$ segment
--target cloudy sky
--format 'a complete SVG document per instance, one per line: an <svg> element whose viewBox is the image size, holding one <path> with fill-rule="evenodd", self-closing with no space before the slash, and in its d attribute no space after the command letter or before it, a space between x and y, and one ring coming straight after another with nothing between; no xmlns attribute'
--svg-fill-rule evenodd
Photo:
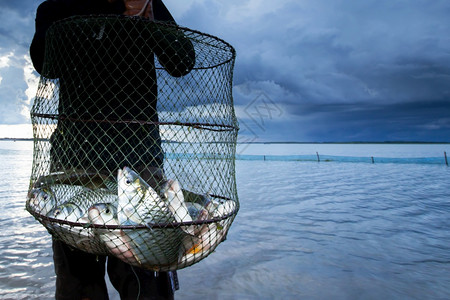
<svg viewBox="0 0 450 300"><path fill-rule="evenodd" d="M276 1L260 0L165 0L166 4L180 25L215 35L231 43L237 50L233 95L241 129L239 141L450 141L450 0L280 0ZM41 1L31 0L0 0L0 136L27 135L30 128L29 111L39 78L29 62L28 49L33 34L35 10Z"/></svg>

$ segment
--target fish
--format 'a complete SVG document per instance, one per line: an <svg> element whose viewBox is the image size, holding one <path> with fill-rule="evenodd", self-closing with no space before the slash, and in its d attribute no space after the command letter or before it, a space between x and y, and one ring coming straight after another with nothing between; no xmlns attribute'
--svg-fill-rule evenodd
<svg viewBox="0 0 450 300"><path fill-rule="evenodd" d="M96 252L96 245L92 238L94 237L92 229L84 226L89 224L89 220L86 211L84 211L76 204L72 202L66 202L58 205L48 212L46 216L57 220L66 221L79 224L79 226L75 226L71 224L60 223L55 221L51 222L47 222L47 229L57 238L81 250L92 253Z"/></svg>
<svg viewBox="0 0 450 300"><path fill-rule="evenodd" d="M204 225L200 235L195 238L192 242L193 247L189 248L185 248L185 251L179 258L178 264L181 268L192 264L196 262L210 254L225 238L226 232L225 228L218 226L214 223L210 223Z"/></svg>
<svg viewBox="0 0 450 300"><path fill-rule="evenodd" d="M229 221L231 216L236 213L238 208L236 202L232 200L228 200L222 201L211 200L207 208L209 212L213 218L222 219L216 222L216 225L219 230L223 230L225 233L228 231L228 227L232 224Z"/></svg>
<svg viewBox="0 0 450 300"><path fill-rule="evenodd" d="M29 194L29 198L28 203L29 207L34 211L44 216L46 215L54 208L59 204L69 202L72 197L76 195L85 190L85 188L81 186L64 184L51 184L49 185L41 185L32 189Z"/></svg>
<svg viewBox="0 0 450 300"><path fill-rule="evenodd" d="M225 219L216 222L205 224L196 229L194 236L196 237L189 240L187 237L184 242L185 250L181 255L179 261L179 266L188 266L208 255L226 238L226 235L231 224L231 220L228 216L235 212L237 207L235 201L229 200L220 202L215 200L206 201L206 208L196 203L188 203L188 208L195 213L199 209L198 216L204 220L212 218L220 218L225 217ZM190 241L191 247L185 247L188 246Z"/></svg>
<svg viewBox="0 0 450 300"><path fill-rule="evenodd" d="M37 213L45 216L46 215L56 206L56 199L45 189L35 188L31 190L30 190L27 202L27 208L29 208L33 211Z"/></svg>
<svg viewBox="0 0 450 300"><path fill-rule="evenodd" d="M88 208L95 203L102 202L110 202L117 201L117 194L103 189L93 190L82 186L65 184L54 184L40 190L46 192L50 200L47 205L46 209L52 205L55 206L47 212L46 216L58 220L71 222L75 224L66 224L62 222L44 220L45 225L54 236L79 249L91 253L106 252L98 246L99 243L95 241L93 229L88 227L90 223L88 216Z"/></svg>
<svg viewBox="0 0 450 300"><path fill-rule="evenodd" d="M189 214L193 220L203 219L201 218L203 214L208 213L204 206L198 203L186 202L185 203Z"/></svg>
<svg viewBox="0 0 450 300"><path fill-rule="evenodd" d="M225 237L228 227L226 220L203 224L182 224L225 216L234 211L235 202L221 202L212 200L207 196L199 195L183 190L179 182L174 179L167 180L159 194L144 181L138 174L127 167L118 170L118 204L117 213L119 225L147 225L148 228L122 229L128 238L127 242L131 251L142 266L156 270L164 266L172 266L180 263L189 264L209 254ZM159 228L163 224L174 224L176 222L180 226ZM185 194L191 202L186 202Z"/></svg>
<svg viewBox="0 0 450 300"><path fill-rule="evenodd" d="M179 253L182 246L183 239L187 234L178 227L167 227L159 228L155 227L151 228L143 227L144 228L128 229L123 229L124 233L129 237L129 244L139 261L142 267L158 271L161 267L173 264L177 262L179 258Z"/></svg>
<svg viewBox="0 0 450 300"><path fill-rule="evenodd" d="M93 205L88 209L88 216L89 220L92 224L101 225L118 225L117 214L117 208L114 203L97 203Z"/></svg>
<svg viewBox="0 0 450 300"><path fill-rule="evenodd" d="M194 226L190 226L166 227L160 228L160 225L187 222L191 222L192 218L189 213L184 201L183 193L177 180L168 180L162 189L161 196L151 187L135 172L127 167L118 170L118 208L117 212L119 225L146 225L148 228L122 229L130 240L129 244L132 250L138 258L142 266L152 269L157 270L164 265L169 265L177 262L179 258L180 249L184 249L183 242L186 236L192 236L193 232Z"/></svg>
<svg viewBox="0 0 450 300"><path fill-rule="evenodd" d="M92 190L86 188L80 192L72 197L71 197L70 201L73 203L79 205L80 209L87 213L90 207L98 203L117 203L118 199L117 193L110 191L106 189L100 189Z"/></svg>
<svg viewBox="0 0 450 300"><path fill-rule="evenodd" d="M60 220L68 221L70 222L87 223L88 221L86 214L81 209L78 205L72 202L65 202L65 203L58 205L49 211L46 216L52 218Z"/></svg>
<svg viewBox="0 0 450 300"><path fill-rule="evenodd" d="M75 242L74 246L91 253L102 253L106 252L105 248L102 242L97 239L94 239L95 233L94 228L87 227L93 222L89 218L89 208L97 203L117 203L118 199L117 195L118 194L103 188L93 190L85 187L81 192L71 197L70 202L78 206L83 215L82 218L77 221L77 223L82 223L81 226L73 227L70 233L72 236ZM75 237L79 234L79 238Z"/></svg>
<svg viewBox="0 0 450 300"><path fill-rule="evenodd" d="M127 263L137 265L141 264L139 257L137 257L130 244L131 240L121 229L95 228L94 233L104 244L110 253ZM88 210L88 218L92 224L101 225L114 225L119 226L119 222L117 216L117 207L115 203L98 203L91 206Z"/></svg>
<svg viewBox="0 0 450 300"><path fill-rule="evenodd" d="M183 191L178 181L171 179L167 181L162 190L163 190L164 196L167 202L167 205L177 223L190 222L194 221L190 214L187 206L184 199ZM190 226L181 226L182 230L189 234L194 235L195 226Z"/></svg>
<svg viewBox="0 0 450 300"><path fill-rule="evenodd" d="M26 208L44 216L53 208L60 204L71 201L71 198L85 191L102 190L117 194L117 183L115 179L105 175L94 173L87 173L81 170L72 170L74 171L65 173L61 172L51 173L45 176L39 177L34 184L28 195L27 206Z"/></svg>
<svg viewBox="0 0 450 300"><path fill-rule="evenodd" d="M212 200L207 208L214 217L219 218L224 217L233 213L236 209L236 202L232 200L219 201L213 200Z"/></svg>
<svg viewBox="0 0 450 300"><path fill-rule="evenodd" d="M139 175L128 167L124 167L123 169L119 169L117 177L118 185L118 203L117 212L119 224L124 225L138 225L150 223L157 223L168 222L170 218L170 212L166 204L154 189L147 184Z"/></svg>
<svg viewBox="0 0 450 300"><path fill-rule="evenodd" d="M206 207L211 200L211 199L208 194L203 194L195 193L191 191L184 189L183 188L183 193L185 200L185 202L197 203L204 207Z"/></svg>

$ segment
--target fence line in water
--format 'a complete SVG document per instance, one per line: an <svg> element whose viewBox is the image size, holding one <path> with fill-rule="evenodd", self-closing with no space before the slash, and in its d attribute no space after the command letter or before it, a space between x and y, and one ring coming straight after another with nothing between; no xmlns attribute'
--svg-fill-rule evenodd
<svg viewBox="0 0 450 300"><path fill-rule="evenodd" d="M315 155L250 155L236 154L236 160L251 160L258 161L256 160L273 161L302 161L306 162L310 161L323 162L341 162L364 163L390 163L413 164L446 164L448 167L448 161L445 151L444 153L444 157L420 157L402 158L380 157L376 157L372 156L368 157L344 156L322 155L321 156L317 151Z"/></svg>
<svg viewBox="0 0 450 300"><path fill-rule="evenodd" d="M372 156L368 157L346 156L320 155L317 151L315 155L255 155L235 154L235 160L258 161L291 161L308 162L312 161L319 162L335 162L358 163L370 163L374 164L381 163L416 164L446 164L448 167L448 162L445 155L442 157L420 157L402 158L380 157L376 157ZM231 159L228 155L217 153L213 154L209 153L192 153L180 155L179 153L166 153L164 158L171 160L176 160L197 159L202 160Z"/></svg>

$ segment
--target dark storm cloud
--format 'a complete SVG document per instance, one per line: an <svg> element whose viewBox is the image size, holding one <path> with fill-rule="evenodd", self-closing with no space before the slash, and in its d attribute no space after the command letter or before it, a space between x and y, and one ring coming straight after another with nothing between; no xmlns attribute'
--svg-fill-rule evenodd
<svg viewBox="0 0 450 300"><path fill-rule="evenodd" d="M426 141L439 142L448 141L448 134L450 130L450 108L447 102L435 102L432 107L426 102L414 102L384 105L369 104L365 105L335 104L322 104L298 105L289 107L280 118L276 118L261 110L259 115L265 119L263 124L255 118L242 118L240 123L241 133L239 140L243 142L267 140L278 141L303 141L307 142L356 141ZM273 108L272 113L278 112Z"/></svg>
<svg viewBox="0 0 450 300"><path fill-rule="evenodd" d="M252 128L260 139L269 138L311 140L409 140L449 140L450 130L445 114L449 114L450 100L450 20L450 1L337 1L258 1L230 2L234 9L227 9L225 4L219 5L217 1L199 2L186 14L185 20L201 29L223 37L236 46L238 55L236 64L234 96L239 117L246 128ZM252 119L244 112L262 92L284 111L283 117L267 120L264 130L251 125ZM196 20L192 17L196 11L201 16ZM216 18L217 14L222 14L223 18ZM264 6L273 8L264 10Z"/></svg>
<svg viewBox="0 0 450 300"><path fill-rule="evenodd" d="M360 105L341 104L303 105L291 107L298 119L296 123L309 133L303 138L309 141L332 141L336 139L343 141L406 141L410 140L442 142L447 141L450 130L450 105L445 101L434 101L431 106L428 101L417 101L384 105L370 104Z"/></svg>

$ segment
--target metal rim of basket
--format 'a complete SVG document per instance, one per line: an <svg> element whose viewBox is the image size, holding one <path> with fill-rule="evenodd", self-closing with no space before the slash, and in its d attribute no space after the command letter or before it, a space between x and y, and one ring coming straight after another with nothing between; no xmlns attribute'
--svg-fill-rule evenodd
<svg viewBox="0 0 450 300"><path fill-rule="evenodd" d="M169 28L172 28L189 32L203 36L211 38L223 44L223 49L228 51L232 54L229 58L215 65L206 67L195 67L192 69L205 69L214 68L228 63L236 58L236 51L232 45L224 40L216 36L209 34L196 30L181 26L177 24L173 24L155 20L151 20L145 17L139 16L134 16L103 14L98 15L89 15L73 16L56 21L51 25L49 29L61 23L69 21L92 19L110 19L108 20L119 19L128 20L130 19L141 22L152 23ZM220 47L208 44L213 47L220 48ZM156 69L162 69L161 67Z"/></svg>

